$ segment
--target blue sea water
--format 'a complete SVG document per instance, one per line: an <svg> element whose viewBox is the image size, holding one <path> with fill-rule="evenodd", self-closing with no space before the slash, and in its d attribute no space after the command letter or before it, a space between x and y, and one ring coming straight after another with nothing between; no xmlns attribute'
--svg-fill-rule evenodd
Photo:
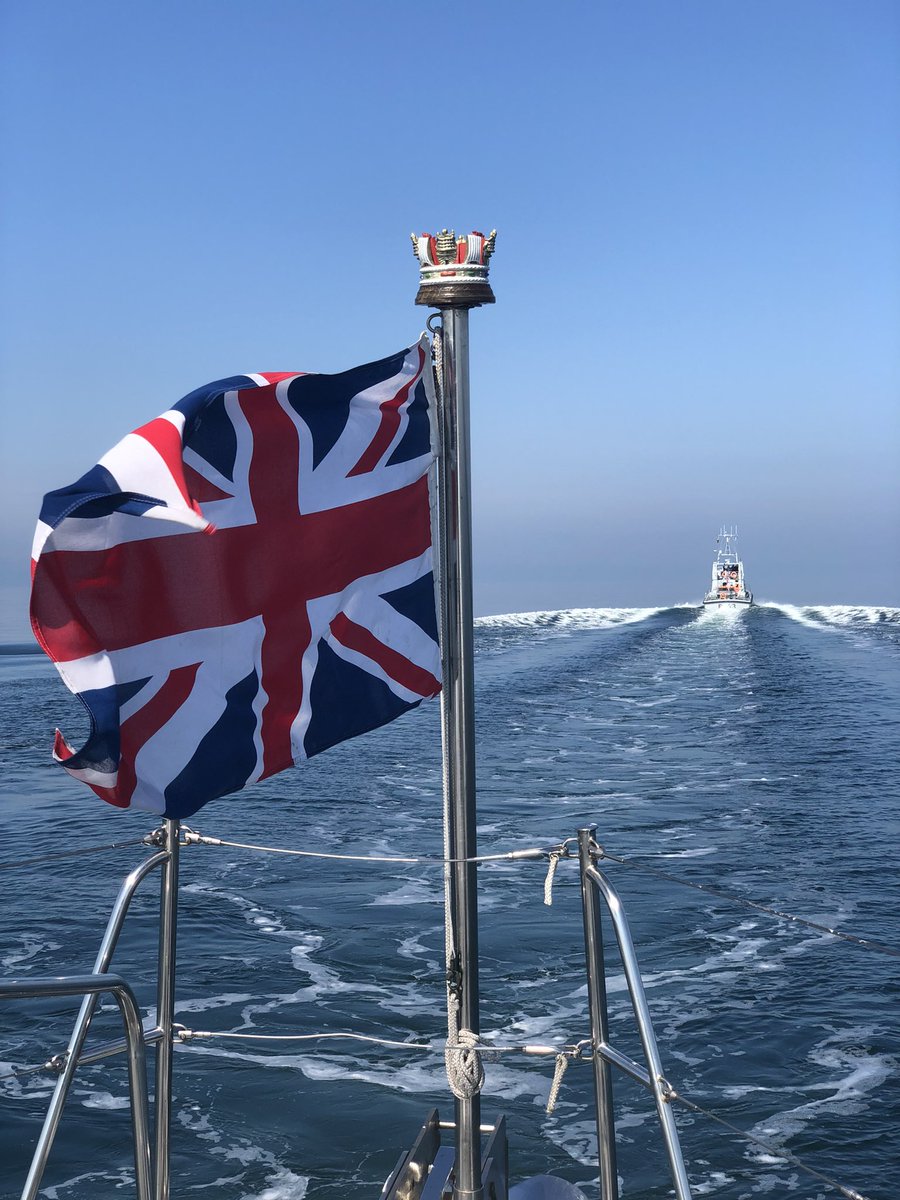
<svg viewBox="0 0 900 1200"><path fill-rule="evenodd" d="M900 817L897 806L900 609L771 605L729 615L690 608L594 610L512 615L481 620L477 630L479 849L485 853L552 844L591 822L610 853L900 949ZM900 960L611 862L605 869L626 903L667 1076L683 1094L875 1200L900 1196ZM183 852L177 1019L192 1029L282 1034L348 1030L403 1041L439 1041L444 1033L442 881L433 866L309 861L198 845ZM257 1200L376 1195L431 1106L453 1115L441 1055L351 1043L204 1042L177 1047L172 1195ZM193 827L220 838L350 854L441 854L439 711L432 705L198 814ZM572 1042L588 1036L578 886L573 862L560 864L552 908L542 905L544 864L507 862L479 867L483 1034L497 1043ZM0 651L3 863L140 836L153 821L107 808L50 762L49 743L57 724L75 744L85 731L81 711L42 657ZM119 880L145 852L139 847L3 870L2 974L23 977L89 970ZM484 1118L508 1114L513 1178L554 1172L595 1193L595 1142L590 1067L571 1066L555 1114L544 1113L553 1060L506 1055L486 1067ZM44 1183L49 1200L132 1194L126 1075L121 1060L80 1070ZM10 1074L64 1048L73 1004L7 1003L0 1012L0 1173L3 1197L19 1194L51 1085L47 1076ZM791 1165L724 1133L698 1115L678 1113L693 1192L723 1200L785 1195L806 1200L837 1194ZM654 1200L671 1194L650 1096L617 1075L618 1155L623 1197ZM137 896L115 964L152 1015L157 898L153 885ZM637 1045L621 971L609 950L613 1043L637 1056ZM115 1036L114 1011L105 1006L97 1037Z"/></svg>

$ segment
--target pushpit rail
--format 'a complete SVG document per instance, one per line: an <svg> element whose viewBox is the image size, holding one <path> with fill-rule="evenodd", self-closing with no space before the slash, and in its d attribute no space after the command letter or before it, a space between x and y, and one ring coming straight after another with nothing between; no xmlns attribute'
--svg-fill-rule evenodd
<svg viewBox="0 0 900 1200"><path fill-rule="evenodd" d="M654 1098L677 1200L691 1200L691 1192L671 1105L673 1090L664 1075L640 972L625 912L615 889L593 863L596 825L578 830L578 840L594 1081L601 1200L619 1200L615 1145L615 1127L611 1067L615 1066L648 1089ZM647 1066L646 1070L610 1045L606 981L601 914L602 899L613 926L636 1022Z"/></svg>
<svg viewBox="0 0 900 1200"><path fill-rule="evenodd" d="M42 1066L13 1071L14 1076L45 1069L59 1076L22 1195L23 1200L35 1200L75 1069L117 1054L128 1053L138 1200L167 1200L169 1189L169 1139L172 1045L200 1039L236 1038L264 1041L362 1040L397 1049L444 1054L446 1048L439 1041L403 1042L349 1032L290 1035L243 1034L185 1029L173 1021L178 850L186 846L226 847L309 858L392 864L444 865L448 860L442 855L358 855L239 843L202 835L171 819L163 827L141 839L86 849L85 854L141 843L154 851L123 880L109 918L91 975L0 982L0 1000L39 996L84 995L84 1000L66 1050L49 1058ZM690 882L610 853L595 840L596 825L552 845L474 856L471 861L482 864L543 859L548 863L543 902L552 903L552 884L560 859L573 857L570 847L578 845L591 1037L568 1045L474 1045L471 1049L490 1058L504 1053L555 1056L558 1062L547 1110L551 1112L565 1070L572 1061L593 1061L601 1200L618 1200L612 1084L613 1066L643 1086L654 1096L677 1200L690 1200L691 1195L671 1108L677 1103L704 1116L817 1179L850 1200L867 1199L781 1147L768 1144L690 1100L669 1083L663 1073L629 927L619 895L596 865L604 860L644 870L722 900L805 925L870 950L898 955L897 950L710 887ZM143 1028L133 994L122 978L107 972L135 889L158 867L162 868L156 1025ZM601 915L604 907L613 925L645 1059L643 1066L610 1045ZM125 1037L85 1050L85 1041L98 997L105 991L114 994L125 1021ZM506 1196L505 1152L499 1147L505 1123L502 1117L495 1125L479 1127L482 1133L497 1134L481 1164L483 1184L489 1181L498 1200ZM413 1155L409 1173L398 1165L390 1179L398 1195L421 1198L426 1179ZM155 1149L149 1135L145 1056L147 1045L156 1048ZM456 1128L456 1123L437 1120L427 1119L417 1147L440 1146L439 1130ZM444 1147L434 1183L450 1150ZM11 869L36 861L0 864Z"/></svg>
<svg viewBox="0 0 900 1200"><path fill-rule="evenodd" d="M56 998L82 995L92 1011L97 998L103 993L110 993L118 1005L125 1029L134 1151L136 1191L138 1200L152 1200L151 1164L144 1034L139 1008L132 989L121 976L105 973L87 975L29 979L0 982L0 1001L30 998ZM49 1113L36 1148L23 1196L37 1194L63 1105L60 1101L55 1121L49 1121ZM73 1072L78 1054L69 1059ZM59 1079L58 1087L64 1083L65 1075Z"/></svg>
<svg viewBox="0 0 900 1200"><path fill-rule="evenodd" d="M83 995L83 999L65 1051L50 1058L44 1066L58 1075L31 1162L20 1200L36 1200L77 1067L123 1052L128 1053L132 1126L135 1144L135 1181L138 1200L169 1200L169 1142L172 1098L171 1079L174 1032L174 995L180 829L178 820L165 819L161 827L137 842L124 842L116 845L145 844L155 850L125 876L113 904L91 974L0 982L0 999ZM157 985L157 1024L145 1030L132 989L121 977L108 972L132 900L140 884L158 868L160 872L160 910ZM84 1047L100 994L111 991L119 1006L125 1027L125 1037L85 1053ZM154 1126L155 1148L151 1154L145 1055L148 1044L155 1047ZM91 847L88 854L108 847Z"/></svg>
<svg viewBox="0 0 900 1200"><path fill-rule="evenodd" d="M794 1154L736 1126L682 1094L663 1074L634 948L622 902L609 880L595 866L604 860L663 876L667 881L707 893L720 901L762 912L774 918L803 925L868 950L900 956L900 951L707 885L699 885L611 853L596 841L594 824L565 839L551 844L506 852L475 855L465 861L487 865L512 860L544 860L548 866L544 887L544 904L552 905L552 888L560 860L573 858L572 847L578 843L582 889L589 996L592 990L598 1001L590 1007L592 1037L563 1046L533 1044L499 1045L479 1042L472 1048L490 1058L509 1053L556 1057L557 1065L547 1109L552 1112L564 1072L572 1062L591 1059L596 1081L599 1167L609 1182L600 1186L616 1189L614 1120L611 1096L611 1066L619 1069L653 1094L664 1135L677 1199L691 1197L673 1115L675 1104L701 1115L777 1159L789 1163L850 1200L867 1200L866 1196L821 1171ZM601 900L607 907L633 987L629 989L648 1065L642 1066L610 1045L605 1010L605 982L601 923ZM435 854L390 855L382 854L355 854L253 844L209 837L183 826L184 845L202 845L318 859L387 865L443 866L449 859ZM179 1028L176 1035L181 1042L210 1039L287 1042L330 1040L368 1041L390 1048L432 1053L445 1051L437 1042L400 1042L348 1032L331 1032L277 1035L197 1031ZM603 1200L619 1196L615 1189L600 1193ZM439 1121L440 1129L454 1129L454 1122ZM480 1132L491 1133L496 1127L488 1124ZM391 1178L402 1187L402 1175ZM416 1167L411 1174L422 1182Z"/></svg>

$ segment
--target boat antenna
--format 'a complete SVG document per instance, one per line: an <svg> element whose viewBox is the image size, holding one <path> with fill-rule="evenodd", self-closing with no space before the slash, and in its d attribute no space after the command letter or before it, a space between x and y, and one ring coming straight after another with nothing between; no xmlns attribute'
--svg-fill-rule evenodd
<svg viewBox="0 0 900 1200"><path fill-rule="evenodd" d="M475 770L469 388L469 309L496 302L488 278L488 262L493 253L496 231L487 236L477 232L458 238L445 228L439 234L412 235L413 248L420 265L420 284L415 303L440 309L440 353L434 358L438 385L438 448L437 474L442 667L443 674L442 709L447 856L449 860L448 1004L456 1009L460 1030L477 1039L479 1032L478 943L476 878L476 785ZM456 1165L453 1197L462 1200L482 1200L480 1074L470 1087L456 1087Z"/></svg>

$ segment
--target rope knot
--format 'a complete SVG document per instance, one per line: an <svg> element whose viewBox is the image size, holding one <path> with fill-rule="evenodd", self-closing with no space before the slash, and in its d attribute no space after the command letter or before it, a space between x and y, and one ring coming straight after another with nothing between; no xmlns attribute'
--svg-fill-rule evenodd
<svg viewBox="0 0 900 1200"><path fill-rule="evenodd" d="M484 1070L478 1047L478 1035L466 1028L458 1028L459 1002L457 998L448 993L448 1035L445 1052L445 1063L448 1082L452 1092L459 1099L470 1099L481 1091L484 1081Z"/></svg>
<svg viewBox="0 0 900 1200"><path fill-rule="evenodd" d="M480 1092L484 1082L484 1071L478 1047L478 1036L472 1031L464 1028L459 1031L454 1045L448 1040L445 1057L448 1079L453 1094L460 1099L469 1099Z"/></svg>

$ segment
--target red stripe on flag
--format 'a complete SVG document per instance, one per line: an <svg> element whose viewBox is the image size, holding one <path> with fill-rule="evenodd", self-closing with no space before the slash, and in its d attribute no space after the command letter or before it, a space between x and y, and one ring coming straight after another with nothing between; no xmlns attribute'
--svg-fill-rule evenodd
<svg viewBox="0 0 900 1200"><path fill-rule="evenodd" d="M184 475L182 435L171 422L164 418L159 417L133 432L141 437L155 449L162 459L174 483L186 504L199 516L203 516L199 503L191 497Z"/></svg>
<svg viewBox="0 0 900 1200"><path fill-rule="evenodd" d="M405 656L387 646L367 629L351 620L343 613L339 613L330 623L331 632L341 644L364 655L380 666L392 678L408 690L424 697L431 697L440 693L441 685L431 673L413 663Z"/></svg>
<svg viewBox="0 0 900 1200"><path fill-rule="evenodd" d="M407 399L412 386L418 379L423 365L424 353L420 345L418 349L419 361L416 375L405 384L394 397L381 404L381 423L372 441L357 463L348 473L348 478L370 472L375 468L390 445L400 424L399 409Z"/></svg>
<svg viewBox="0 0 900 1200"><path fill-rule="evenodd" d="M303 701L303 683L300 664L311 633L305 607L296 594L295 583L289 569L286 544L299 532L298 485L300 466L300 444L296 426L284 410L277 403L260 404L261 397L268 394L274 402L275 383L265 389L240 393L240 404L254 439L248 479L250 494L258 522L271 540L262 544L269 560L256 571L268 586L264 604L259 605L266 630L260 653L262 680L267 699L262 712L263 779L292 765L291 724ZM241 565L245 570L253 568L246 558ZM228 579L241 586L232 573ZM232 560L232 568L240 566Z"/></svg>
<svg viewBox="0 0 900 1200"><path fill-rule="evenodd" d="M64 762L73 756L74 752L66 741L58 727L55 731L53 750L53 754L56 760L60 762Z"/></svg>
<svg viewBox="0 0 900 1200"><path fill-rule="evenodd" d="M130 806L137 780L135 759L138 752L175 714L191 693L200 663L174 669L158 692L141 708L122 724L120 730L121 746L116 788L92 787L96 794L112 805L124 808Z"/></svg>
<svg viewBox="0 0 900 1200"><path fill-rule="evenodd" d="M323 512L299 515L296 478L276 471L271 482L263 465L253 479L253 501L261 524L219 530L205 538L193 532L123 543L102 550L44 552L38 560L32 597L32 624L37 637L53 661L62 662L215 625L230 625L262 614L266 624L284 611L302 612L308 599L341 592L355 580L417 557L431 544L427 477L391 493ZM287 438L287 427L274 429L269 436ZM264 436L254 427L254 441Z"/></svg>
<svg viewBox="0 0 900 1200"><path fill-rule="evenodd" d="M278 373L264 372L266 373L257 373L270 384L276 384L286 379L292 379L307 373L303 372L290 372Z"/></svg>
<svg viewBox="0 0 900 1200"><path fill-rule="evenodd" d="M135 435L143 438L154 448L162 459L174 482L184 498L186 504L190 505L191 501L184 479L182 456L182 435L168 419L159 417L134 431Z"/></svg>

